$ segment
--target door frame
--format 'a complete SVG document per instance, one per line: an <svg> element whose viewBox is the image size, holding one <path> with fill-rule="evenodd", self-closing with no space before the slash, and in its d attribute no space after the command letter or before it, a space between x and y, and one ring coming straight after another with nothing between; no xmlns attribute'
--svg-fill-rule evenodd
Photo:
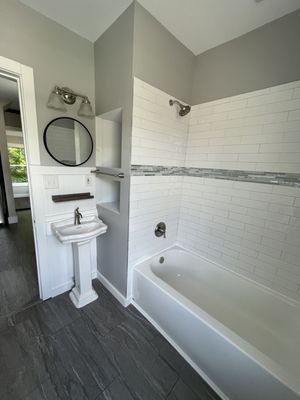
<svg viewBox="0 0 300 400"><path fill-rule="evenodd" d="M41 254L41 249L45 248L46 237L39 232L39 236L37 233L36 214L38 206L35 201L38 197L37 195L39 188L32 186L32 174L31 167L40 166L40 157L39 140L37 120L35 92L33 69L27 66L10 59L0 56L0 76L15 79L18 85L18 90L20 106L20 111L22 126L27 166L27 170L32 218L34 241L36 258L39 293L40 299L45 299L51 297L51 289L49 279L47 272L47 264Z"/></svg>

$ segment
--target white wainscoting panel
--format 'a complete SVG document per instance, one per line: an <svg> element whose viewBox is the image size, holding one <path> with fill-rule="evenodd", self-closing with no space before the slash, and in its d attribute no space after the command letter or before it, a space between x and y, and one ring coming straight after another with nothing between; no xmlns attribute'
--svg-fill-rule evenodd
<svg viewBox="0 0 300 400"><path fill-rule="evenodd" d="M50 228L50 223L59 220L72 218L75 208L79 207L83 215L97 215L96 204L95 199L91 199L58 203L52 202L52 195L85 192L95 193L95 176L90 173L91 168L85 167L78 167L74 168L64 167L51 167L33 166L31 169L31 180L35 195L33 200L35 205L35 222L37 231L42 243L39 250L41 262L47 271L49 290L47 291L48 297L55 296L71 288L73 284L73 258L71 245L62 245L53 235ZM96 277L97 265L96 243L92 243L92 275ZM90 178L87 186L87 175ZM50 185L51 182L56 184Z"/></svg>

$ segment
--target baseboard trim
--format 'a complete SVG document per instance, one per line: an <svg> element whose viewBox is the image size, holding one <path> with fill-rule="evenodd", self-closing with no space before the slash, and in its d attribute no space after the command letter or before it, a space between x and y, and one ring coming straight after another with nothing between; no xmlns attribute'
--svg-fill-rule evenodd
<svg viewBox="0 0 300 400"><path fill-rule="evenodd" d="M125 307L127 307L130 303L131 305L131 297L127 298L120 293L115 287L116 286L112 285L98 270L97 275L97 277L98 279L109 292Z"/></svg>
<svg viewBox="0 0 300 400"><path fill-rule="evenodd" d="M230 400L212 380L194 363L191 359L176 343L146 312L132 299L131 304L150 322L159 332L175 349L185 360L203 379L217 394L222 400Z"/></svg>

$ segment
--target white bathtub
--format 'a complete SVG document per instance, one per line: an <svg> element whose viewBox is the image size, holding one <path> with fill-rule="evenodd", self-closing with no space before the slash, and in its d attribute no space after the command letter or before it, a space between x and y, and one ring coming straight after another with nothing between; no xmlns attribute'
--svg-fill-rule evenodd
<svg viewBox="0 0 300 400"><path fill-rule="evenodd" d="M292 301L246 279L182 249L175 247L135 267L133 275L133 302L144 314L171 342L216 390L222 398L234 400L293 400L300 399L300 304ZM164 257L164 263L159 262L160 257Z"/></svg>

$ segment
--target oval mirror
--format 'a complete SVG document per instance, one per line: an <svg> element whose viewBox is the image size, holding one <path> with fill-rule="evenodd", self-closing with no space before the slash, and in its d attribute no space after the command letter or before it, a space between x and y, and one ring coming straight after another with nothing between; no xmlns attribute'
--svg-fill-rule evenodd
<svg viewBox="0 0 300 400"><path fill-rule="evenodd" d="M67 117L60 117L49 122L44 131L44 144L49 155L58 162L66 166L72 166L72 167L81 165L87 161L91 157L93 150L93 141L90 133L86 127L80 122L75 119Z"/></svg>

